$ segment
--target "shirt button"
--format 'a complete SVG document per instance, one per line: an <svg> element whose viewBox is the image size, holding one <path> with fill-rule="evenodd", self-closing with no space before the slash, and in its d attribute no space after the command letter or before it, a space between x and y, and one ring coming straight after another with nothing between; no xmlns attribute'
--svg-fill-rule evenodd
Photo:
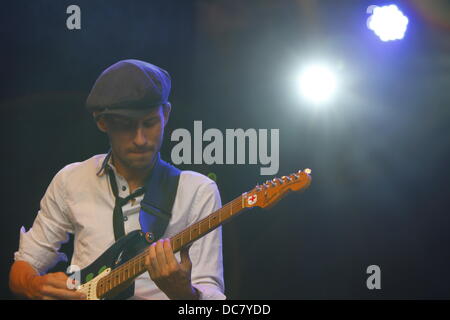
<svg viewBox="0 0 450 320"><path fill-rule="evenodd" d="M125 191L127 189L126 186L122 186L122 190Z"/></svg>
<svg viewBox="0 0 450 320"><path fill-rule="evenodd" d="M126 217L125 215L123 218L124 221L127 221L128 219L127 215Z"/></svg>

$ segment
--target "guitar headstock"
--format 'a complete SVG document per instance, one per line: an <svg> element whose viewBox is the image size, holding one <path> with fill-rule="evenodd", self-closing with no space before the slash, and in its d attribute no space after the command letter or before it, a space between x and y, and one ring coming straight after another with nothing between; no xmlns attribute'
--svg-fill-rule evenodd
<svg viewBox="0 0 450 320"><path fill-rule="evenodd" d="M311 183L311 169L306 169L280 178L275 178L255 187L254 189L242 195L243 206L248 208L257 207L265 208L273 205L289 192L294 191L298 191L306 189Z"/></svg>

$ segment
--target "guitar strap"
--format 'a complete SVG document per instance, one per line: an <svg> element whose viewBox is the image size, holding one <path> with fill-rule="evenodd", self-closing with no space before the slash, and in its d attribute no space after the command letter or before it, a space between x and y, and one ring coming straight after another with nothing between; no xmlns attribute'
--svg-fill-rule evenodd
<svg viewBox="0 0 450 320"><path fill-rule="evenodd" d="M145 233L145 237L148 242L152 242L156 241L162 237L169 223L174 202L176 197L179 181L181 171L175 167L162 160L158 152L154 166L143 188L137 190L132 194L125 198L119 198L118 193L117 186L114 174L112 170L108 170L111 185L116 201L113 216L113 220L114 232L116 241L121 237L125 235L123 221L122 206L126 204L130 199L144 193L144 197L140 205L139 219L141 230ZM118 295L115 299L126 299L133 295L134 291L134 284Z"/></svg>
<svg viewBox="0 0 450 320"><path fill-rule="evenodd" d="M154 167L146 184L144 197L141 203L141 207L139 215L139 221L143 232L147 234L146 238L148 242L157 240L162 237L169 223L174 202L176 197L179 181L181 171L177 168L160 159L160 156L158 152Z"/></svg>

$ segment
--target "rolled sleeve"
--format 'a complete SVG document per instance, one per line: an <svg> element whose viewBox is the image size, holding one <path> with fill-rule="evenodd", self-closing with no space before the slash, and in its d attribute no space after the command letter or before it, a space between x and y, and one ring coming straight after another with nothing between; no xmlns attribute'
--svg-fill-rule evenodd
<svg viewBox="0 0 450 320"><path fill-rule="evenodd" d="M20 239L18 251L14 255L14 261L26 261L41 274L45 273L60 261L67 261L66 254L58 252L63 243L67 242L69 238L69 233L73 233L73 228L71 223L67 216L67 212L65 204L65 197L63 169L56 174L46 191L46 192L40 203L40 209L34 222L32 227L27 233L23 226L20 231Z"/></svg>
<svg viewBox="0 0 450 320"><path fill-rule="evenodd" d="M191 247L189 252L193 267L192 266L191 280L193 285L200 293L200 299L209 300L216 300L225 299L224 290L223 269L222 246L222 229L219 227L202 238L194 242ZM196 202L196 211L191 213L195 215L192 223L196 223L221 207L221 201L219 192L216 184L213 181L203 186L199 192Z"/></svg>

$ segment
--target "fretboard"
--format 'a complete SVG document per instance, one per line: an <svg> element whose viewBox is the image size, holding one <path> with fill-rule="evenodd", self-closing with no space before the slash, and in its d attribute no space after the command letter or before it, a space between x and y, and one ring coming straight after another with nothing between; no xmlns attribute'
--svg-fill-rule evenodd
<svg viewBox="0 0 450 320"><path fill-rule="evenodd" d="M172 248L174 253L198 239L204 236L232 218L245 209L243 202L243 196L240 196L198 222L190 226L181 232L170 238ZM100 279L97 288L97 296L102 297L112 290L127 282L135 278L146 271L145 263L145 259L148 254L147 250L144 251L112 271L106 276Z"/></svg>

